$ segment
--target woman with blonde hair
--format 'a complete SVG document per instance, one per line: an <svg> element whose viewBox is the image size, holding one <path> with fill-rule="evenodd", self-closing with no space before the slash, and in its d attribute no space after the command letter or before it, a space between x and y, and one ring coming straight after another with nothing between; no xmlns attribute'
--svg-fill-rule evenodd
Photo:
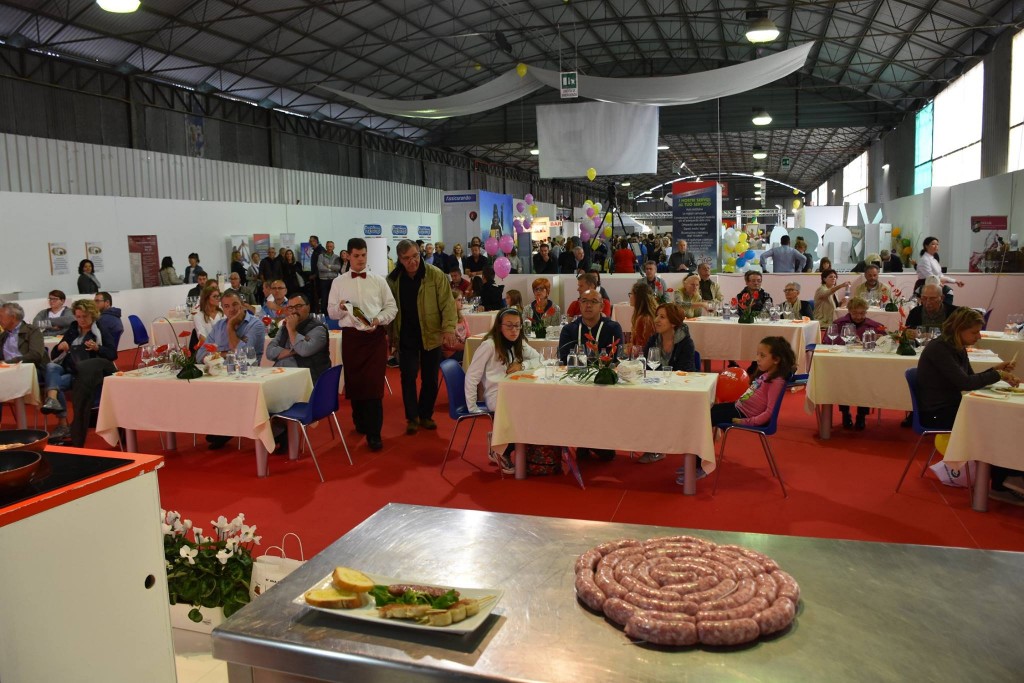
<svg viewBox="0 0 1024 683"><path fill-rule="evenodd" d="M654 333L654 318L656 313L657 303L645 281L640 278L629 290L629 301L633 308L633 313L631 321L630 336L626 341L635 348L643 346Z"/></svg>
<svg viewBox="0 0 1024 683"><path fill-rule="evenodd" d="M456 243L452 249L452 256L449 260L449 264L453 262L457 264L461 273L465 274L463 263L463 259L465 255L463 247L460 243Z"/></svg>

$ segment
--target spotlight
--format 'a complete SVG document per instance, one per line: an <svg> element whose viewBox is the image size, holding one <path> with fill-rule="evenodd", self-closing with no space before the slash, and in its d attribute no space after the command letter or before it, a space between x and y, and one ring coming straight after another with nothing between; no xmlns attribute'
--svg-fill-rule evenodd
<svg viewBox="0 0 1024 683"><path fill-rule="evenodd" d="M631 183L627 181L624 181L619 184L623 187L630 187L631 185Z"/></svg>
<svg viewBox="0 0 1024 683"><path fill-rule="evenodd" d="M759 145L755 145L752 150L752 155L753 159L758 160L762 160L767 158L767 152Z"/></svg>
<svg viewBox="0 0 1024 683"><path fill-rule="evenodd" d="M762 126L772 123L772 117L765 109L761 108L753 110L754 114L752 121L753 125Z"/></svg>
<svg viewBox="0 0 1024 683"><path fill-rule="evenodd" d="M765 171L762 169L757 169L753 171L753 175L759 177L764 176Z"/></svg>
<svg viewBox="0 0 1024 683"><path fill-rule="evenodd" d="M657 147L658 150L668 150L670 146L663 144L659 145Z"/></svg>
<svg viewBox="0 0 1024 683"><path fill-rule="evenodd" d="M128 13L135 12L138 8L140 4L140 0L97 0L97 4L103 10L114 13Z"/></svg>
<svg viewBox="0 0 1024 683"><path fill-rule="evenodd" d="M535 149L530 149L529 153L534 156L536 156L540 154L540 153L539 149L533 148Z"/></svg>
<svg viewBox="0 0 1024 683"><path fill-rule="evenodd" d="M774 40L778 37L780 32L774 23L768 16L767 12L754 10L746 12L746 17L749 23L745 35L748 41L752 43L766 43Z"/></svg>

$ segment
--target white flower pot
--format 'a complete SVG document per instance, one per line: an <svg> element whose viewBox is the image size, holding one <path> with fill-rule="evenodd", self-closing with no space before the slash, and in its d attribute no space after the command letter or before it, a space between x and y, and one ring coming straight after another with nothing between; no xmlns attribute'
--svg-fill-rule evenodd
<svg viewBox="0 0 1024 683"><path fill-rule="evenodd" d="M171 627L180 629L209 634L213 629L221 624L224 620L223 607L211 608L198 607L204 619L199 622L193 622L188 616L189 611L194 607L192 605L179 603L169 606L171 619Z"/></svg>

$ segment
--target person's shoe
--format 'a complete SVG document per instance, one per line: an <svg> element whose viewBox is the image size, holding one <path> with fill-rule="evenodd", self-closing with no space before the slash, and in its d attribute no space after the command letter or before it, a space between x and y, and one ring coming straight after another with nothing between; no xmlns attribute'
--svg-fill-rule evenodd
<svg viewBox="0 0 1024 683"><path fill-rule="evenodd" d="M842 424L843 428L849 430L853 429L853 422L850 415L847 413L842 413Z"/></svg>
<svg viewBox="0 0 1024 683"><path fill-rule="evenodd" d="M664 453L646 452L636 459L638 463L645 464L653 463L661 460L665 457Z"/></svg>
<svg viewBox="0 0 1024 683"><path fill-rule="evenodd" d="M394 368L399 368L399 362L396 357L390 357L386 363L387 367Z"/></svg>
<svg viewBox="0 0 1024 683"><path fill-rule="evenodd" d="M49 434L49 442L56 444L62 441L70 439L70 430L68 425L60 425Z"/></svg>
<svg viewBox="0 0 1024 683"><path fill-rule="evenodd" d="M367 436L367 443L370 450L375 452L383 450L383 444L381 438L378 436Z"/></svg>
<svg viewBox="0 0 1024 683"><path fill-rule="evenodd" d="M1024 494L1024 477L1020 476L1010 476L1003 480L1003 486L1006 488L1021 494Z"/></svg>
<svg viewBox="0 0 1024 683"><path fill-rule="evenodd" d="M1002 490L996 490L994 489L989 491L988 498L1019 506L1024 506L1024 494L1018 493L1017 491L1008 489Z"/></svg>
<svg viewBox="0 0 1024 683"><path fill-rule="evenodd" d="M685 477L684 468L678 468L677 473L676 483L681 486L685 484ZM699 482L699 480L704 478L708 475L702 468L698 462L696 469L696 478Z"/></svg>
<svg viewBox="0 0 1024 683"><path fill-rule="evenodd" d="M222 448L230 441L232 437L228 435L208 435L207 440L209 444L209 450L218 450Z"/></svg>
<svg viewBox="0 0 1024 683"><path fill-rule="evenodd" d="M856 416L856 421L854 427L857 431L863 431L866 426L866 421L865 416L861 415Z"/></svg>
<svg viewBox="0 0 1024 683"><path fill-rule="evenodd" d="M405 431L406 435L415 435L419 430L419 421L415 419L407 420L407 425Z"/></svg>
<svg viewBox="0 0 1024 683"><path fill-rule="evenodd" d="M594 454L592 450L588 448L581 447L577 447L576 452L576 456L577 460L585 460L594 459Z"/></svg>
<svg viewBox="0 0 1024 683"><path fill-rule="evenodd" d="M902 428L913 428L913 412L909 412L900 424Z"/></svg>
<svg viewBox="0 0 1024 683"><path fill-rule="evenodd" d="M59 401L55 398L47 398L39 409L44 414L52 414L59 413L63 410Z"/></svg>
<svg viewBox="0 0 1024 683"><path fill-rule="evenodd" d="M422 429L429 430L436 430L437 426L436 422L432 419L428 418L419 418L419 425Z"/></svg>

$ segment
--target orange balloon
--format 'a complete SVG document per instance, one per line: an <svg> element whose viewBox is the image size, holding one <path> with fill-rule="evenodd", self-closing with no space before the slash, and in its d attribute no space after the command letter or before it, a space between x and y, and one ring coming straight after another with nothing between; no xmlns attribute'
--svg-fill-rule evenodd
<svg viewBox="0 0 1024 683"><path fill-rule="evenodd" d="M716 387L716 403L729 403L737 401L749 387L750 383L750 379L745 370L738 367L731 367L720 372Z"/></svg>

